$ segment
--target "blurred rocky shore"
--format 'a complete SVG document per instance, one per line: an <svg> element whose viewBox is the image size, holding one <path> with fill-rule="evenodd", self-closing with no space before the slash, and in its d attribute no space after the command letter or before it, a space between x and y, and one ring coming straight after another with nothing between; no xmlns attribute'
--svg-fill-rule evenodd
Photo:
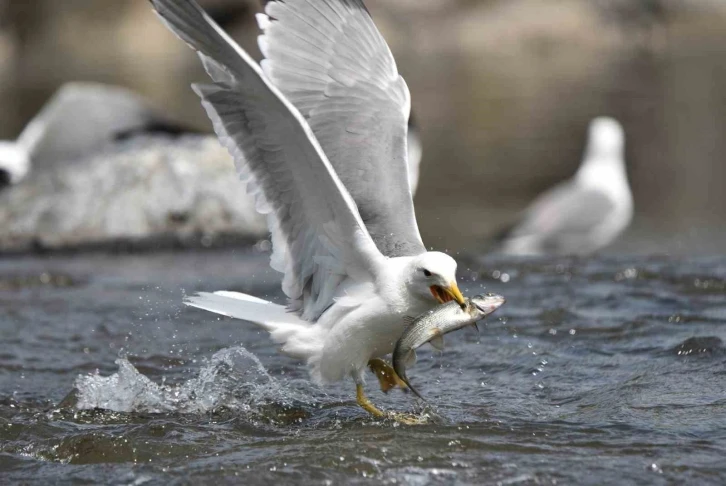
<svg viewBox="0 0 726 486"><path fill-rule="evenodd" d="M17 185L0 191L0 253L69 249L74 250L100 248L123 249L139 249L161 247L204 247L231 241L251 243L265 237L267 232L263 217L255 212L237 177L230 157L213 136L188 135L175 138L157 135L137 137L114 145L96 155L76 161L70 166L40 171Z"/></svg>
<svg viewBox="0 0 726 486"><path fill-rule="evenodd" d="M726 246L722 228L726 220L726 163L726 1L709 0L367 0L368 7L392 49L412 94L413 107L422 130L424 154L416 203L419 222L426 244L449 250L474 249L515 216L538 192L573 173L580 160L587 123L593 116L610 115L620 119L626 130L628 171L635 198L635 221L616 251L712 252ZM251 211L228 156L213 138L191 136L179 140L139 139L112 153L101 153L80 162L73 170L50 170L23 185L0 193L0 251L81 246L105 241L158 239L210 241L223 233L254 239L265 235L263 222ZM13 139L53 92L66 81L83 80L120 84L143 94L168 115L204 132L210 125L189 85L206 77L188 49L162 27L145 0L0 1L0 138ZM254 15L260 3L252 0L201 0L247 50L258 56Z"/></svg>

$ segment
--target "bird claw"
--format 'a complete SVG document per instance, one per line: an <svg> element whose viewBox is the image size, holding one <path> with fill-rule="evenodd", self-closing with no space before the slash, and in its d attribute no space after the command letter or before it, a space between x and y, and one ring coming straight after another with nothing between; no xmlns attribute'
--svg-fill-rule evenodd
<svg viewBox="0 0 726 486"><path fill-rule="evenodd" d="M393 412L385 412L379 409L369 401L365 395L362 384L356 384L357 402L360 406L374 417L381 419L389 419L405 425L420 425L428 422L428 416L419 416L407 413Z"/></svg>

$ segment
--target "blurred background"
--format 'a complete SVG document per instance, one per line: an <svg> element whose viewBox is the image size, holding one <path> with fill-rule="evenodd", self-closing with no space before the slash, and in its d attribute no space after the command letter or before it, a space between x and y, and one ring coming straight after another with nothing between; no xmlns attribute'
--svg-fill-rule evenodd
<svg viewBox="0 0 726 486"><path fill-rule="evenodd" d="M581 161L589 119L599 115L615 116L625 127L627 169L634 197L635 213L632 225L608 252L691 254L723 253L726 243L726 6L723 0L366 0L369 9L392 50L412 95L412 107L422 134L424 154L416 203L419 224L426 244L453 252L484 250L488 238L513 220L539 192L571 176ZM59 86L68 81L95 81L125 86L149 98L157 108L190 127L209 132L211 126L189 84L206 78L196 57L161 25L145 0L0 0L0 138L13 140ZM257 0L200 0L246 50L259 59L254 13L261 9Z"/></svg>

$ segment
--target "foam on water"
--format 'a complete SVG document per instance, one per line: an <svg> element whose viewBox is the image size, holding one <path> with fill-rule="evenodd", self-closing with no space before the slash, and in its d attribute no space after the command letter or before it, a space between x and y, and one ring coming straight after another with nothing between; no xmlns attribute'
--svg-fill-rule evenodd
<svg viewBox="0 0 726 486"><path fill-rule="evenodd" d="M102 409L120 412L135 412L158 413L168 412L199 413L208 412L223 406L235 410L251 411L260 405L272 402L284 406L290 406L295 402L309 402L312 398L271 377L257 357L240 345L218 351L200 371L197 377L176 385L157 384L141 373L125 357L115 361L119 368L118 372L106 377L99 375L79 375L75 382L78 409Z"/></svg>

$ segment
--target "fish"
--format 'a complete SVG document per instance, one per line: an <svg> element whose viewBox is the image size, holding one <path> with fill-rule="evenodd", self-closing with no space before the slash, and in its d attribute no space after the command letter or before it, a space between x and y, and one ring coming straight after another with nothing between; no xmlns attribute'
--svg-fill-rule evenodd
<svg viewBox="0 0 726 486"><path fill-rule="evenodd" d="M421 395L411 384L406 375L406 367L415 361L415 350L427 342L439 350L443 350L443 335L470 325L476 326L476 322L494 312L506 302L505 298L500 295L492 293L477 295L469 299L462 305L454 301L443 304L415 318L409 318L411 322L397 342L393 354L392 362L394 370L398 376L414 394L420 398L424 399Z"/></svg>

